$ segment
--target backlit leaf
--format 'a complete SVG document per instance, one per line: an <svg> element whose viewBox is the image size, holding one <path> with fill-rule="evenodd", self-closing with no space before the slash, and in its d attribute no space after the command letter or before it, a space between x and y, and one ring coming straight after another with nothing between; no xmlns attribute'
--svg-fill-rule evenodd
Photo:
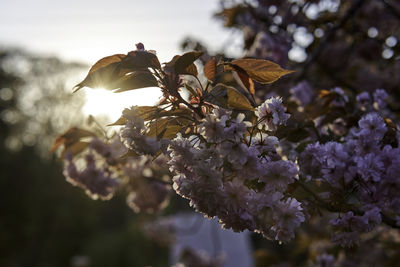
<svg viewBox="0 0 400 267"><path fill-rule="evenodd" d="M121 68L125 69L129 69L129 71L144 70L148 68L161 69L161 65L156 55L152 53L145 51L132 51L128 53L128 54L121 63Z"/></svg>
<svg viewBox="0 0 400 267"><path fill-rule="evenodd" d="M179 57L176 61L175 65L175 69L178 73L187 69L188 67L194 63L194 61L198 59L203 53L204 52L193 51L192 52L188 52Z"/></svg>
<svg viewBox="0 0 400 267"><path fill-rule="evenodd" d="M126 75L117 81L113 87L118 88L114 92L118 93L121 92L132 90L149 87L157 87L158 83L156 79L150 71L146 70L144 71L135 71Z"/></svg>
<svg viewBox="0 0 400 267"><path fill-rule="evenodd" d="M247 97L234 88L232 87L227 87L228 102L228 106L235 109L244 110L254 110L254 109Z"/></svg>
<svg viewBox="0 0 400 267"><path fill-rule="evenodd" d="M184 126L176 125L169 125L166 129L166 130L163 135L162 137L164 138L168 138L171 139L175 137L177 133L181 131L183 127Z"/></svg>
<svg viewBox="0 0 400 267"><path fill-rule="evenodd" d="M112 126L125 125L127 121L128 120L124 117L120 117L118 120L113 123L106 125L108 126Z"/></svg>
<svg viewBox="0 0 400 267"><path fill-rule="evenodd" d="M239 68L243 70L250 78L260 83L265 84L271 83L275 81L284 75L294 72L290 70L286 70L282 68L277 64L267 60L257 59L238 59L226 64L236 70Z"/></svg>
<svg viewBox="0 0 400 267"><path fill-rule="evenodd" d="M96 62L90 69L88 74L85 79L74 87L74 92L75 92L86 86L92 88L100 87L104 87L111 83L119 77L118 70L119 63L127 56L123 54L117 54L111 56L105 57Z"/></svg>
<svg viewBox="0 0 400 267"><path fill-rule="evenodd" d="M224 108L227 108L227 86L226 86L222 84L218 84L214 87L211 90L205 94L205 101L206 101Z"/></svg>
<svg viewBox="0 0 400 267"><path fill-rule="evenodd" d="M162 110L156 106L139 106L138 109L139 116L145 121L150 120L152 120L158 117L158 114L160 114Z"/></svg>
<svg viewBox="0 0 400 267"><path fill-rule="evenodd" d="M213 58L207 62L204 66L204 74L208 80L213 81L215 80L216 74L216 62L215 58Z"/></svg>
<svg viewBox="0 0 400 267"><path fill-rule="evenodd" d="M145 134L148 136L156 137L157 136L165 130L170 120L169 118L164 118L153 121L149 126L149 131Z"/></svg>
<svg viewBox="0 0 400 267"><path fill-rule="evenodd" d="M203 53L203 52L192 51L184 54L182 56L178 55L174 56L172 60L170 62L166 63L165 64L166 68L169 69L177 74L187 74L195 76L197 76L198 72L197 73L197 68L194 63L194 61L200 57Z"/></svg>
<svg viewBox="0 0 400 267"><path fill-rule="evenodd" d="M252 80L247 74L247 73L241 71L237 73L242 83L246 90L248 90L250 94L254 95L255 93L254 84Z"/></svg>
<svg viewBox="0 0 400 267"><path fill-rule="evenodd" d="M88 142L84 142L81 141L74 143L69 146L65 147L65 148L61 154L61 157L65 157L66 153L71 153L73 157L74 156L80 153L84 150L89 146L89 144Z"/></svg>
<svg viewBox="0 0 400 267"><path fill-rule="evenodd" d="M69 146L79 141L81 138L88 137L96 136L95 134L87 130L81 129L82 128L73 127L68 130L63 134L58 136L54 142L50 150L52 152L53 152L59 147L62 145Z"/></svg>
<svg viewBox="0 0 400 267"><path fill-rule="evenodd" d="M190 120L183 118L179 118L175 117L175 118L166 117L154 121L149 124L149 130L146 134L147 136L151 136L159 138L159 139L164 138L173 138L183 127L187 126L190 122Z"/></svg>

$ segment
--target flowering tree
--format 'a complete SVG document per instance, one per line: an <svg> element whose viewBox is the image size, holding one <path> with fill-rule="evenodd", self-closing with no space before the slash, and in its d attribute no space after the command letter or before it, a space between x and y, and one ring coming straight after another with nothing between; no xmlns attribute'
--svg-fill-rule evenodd
<svg viewBox="0 0 400 267"><path fill-rule="evenodd" d="M148 87L160 87L164 97L154 106L135 106L125 109L120 119L110 125L118 129L111 137L107 132L73 128L58 137L53 146L53 150L61 148L61 156L65 161L65 175L68 181L82 188L93 198L109 199L119 187L127 191L127 203L134 211L157 212L166 206L170 195L174 192L190 201L191 206L206 217L217 218L223 227L236 231L251 230L269 239L287 243L298 239L296 232L307 233L307 256L303 263L327 266L372 262L390 265L397 254L400 221L399 136L397 121L398 76L389 75L400 67L396 58L399 15L396 4L389 1L280 1L259 0L252 3L233 3L222 1L223 10L217 15L225 20L227 27L236 27L244 32L245 57L237 59L209 55L203 46L195 45L203 51L192 51L176 57L161 65L154 51L148 50L140 43L136 45L136 50L103 58L93 65L85 79L75 87L75 91L85 87L103 87L118 93ZM363 259L359 256L365 243L370 246L373 240L376 251ZM331 242L313 250L311 245L328 238ZM377 10L380 16L387 15L384 22L370 15ZM186 47L193 47L194 42L187 42ZM388 18L393 24L386 25ZM305 58L298 57L305 52Z"/></svg>

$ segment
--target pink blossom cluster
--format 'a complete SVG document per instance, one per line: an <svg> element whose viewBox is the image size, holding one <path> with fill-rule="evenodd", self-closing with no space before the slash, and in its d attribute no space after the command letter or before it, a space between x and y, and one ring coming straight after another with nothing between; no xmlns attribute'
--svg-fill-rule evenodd
<svg viewBox="0 0 400 267"><path fill-rule="evenodd" d="M216 108L201 121L199 134L186 137L179 135L172 141L168 148L170 170L174 173L173 186L177 193L190 200L190 204L198 211L203 213L208 217L218 217L221 224L226 228L230 228L236 231L242 231L246 229L262 233L266 238L285 241L294 237L294 231L305 219L300 202L294 198L285 196L286 187L296 179L298 172L297 166L294 162L282 159L275 147L279 145L278 138L261 133L253 136L247 134L252 124L245 120L245 115L241 113L233 115L231 111L220 108ZM280 100L275 98L267 100L259 109L258 117L262 118L267 114L272 115L263 122L274 126L286 120L288 116L280 105Z"/></svg>
<svg viewBox="0 0 400 267"><path fill-rule="evenodd" d="M64 174L66 177L67 181L74 185L85 189L86 193L94 199L100 198L103 199L109 199L113 196L114 192L120 185L120 181L115 174L115 170L113 168L117 161L123 148L116 138L111 144L107 144L96 138L90 140L89 149L85 154L85 155L78 159L73 158L71 153L67 153Z"/></svg>
<svg viewBox="0 0 400 267"><path fill-rule="evenodd" d="M358 208L360 215L350 211L343 216L331 222L334 227L339 232L334 235L333 240L339 242L344 246L353 246L359 242L359 233L370 231L382 221L382 214L395 218L400 215L400 197L398 193L400 186L400 180L398 174L400 170L400 151L397 144L400 140L399 134L395 144L389 144L385 142L385 137L388 131L386 124L381 116L374 112L367 114L360 119L357 127L353 128L340 142L332 141L322 144L318 142L308 145L304 152L300 155L299 159L301 174L307 179L319 180L328 185L328 190L324 196L326 201L339 201L346 207Z"/></svg>

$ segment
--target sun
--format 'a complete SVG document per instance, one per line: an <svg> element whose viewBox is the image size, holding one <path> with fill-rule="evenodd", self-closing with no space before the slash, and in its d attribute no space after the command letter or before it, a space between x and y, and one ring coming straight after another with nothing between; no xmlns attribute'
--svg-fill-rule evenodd
<svg viewBox="0 0 400 267"><path fill-rule="evenodd" d="M102 116L106 116L111 122L117 120L121 116L123 109L132 106L137 105L141 106L148 105L154 105L160 98L162 94L160 88L154 87L151 87L118 93L114 93L108 90L101 88L91 89L87 88L85 91L86 101L83 107L83 112L85 115Z"/></svg>

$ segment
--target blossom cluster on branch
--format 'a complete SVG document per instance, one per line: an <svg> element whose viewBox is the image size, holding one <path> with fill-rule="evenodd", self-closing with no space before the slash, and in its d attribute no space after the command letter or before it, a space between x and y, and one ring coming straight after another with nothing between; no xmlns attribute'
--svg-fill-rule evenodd
<svg viewBox="0 0 400 267"><path fill-rule="evenodd" d="M388 91L379 86L362 88L363 80L358 75L368 72L380 73L381 69L367 65L368 57L361 56L343 67L346 71L341 72L327 55L327 62L321 62L325 52L331 49L339 56L346 53L339 47L352 38L334 39L336 32L347 34L346 22L358 11L370 12L374 2L352 1L352 6L343 5L328 7L323 12L337 11L338 23L324 30L306 22L308 10L315 4L306 4L295 1L259 1L257 7L247 3L223 9L217 16L224 19L227 27L239 28L244 32L246 57L237 59L209 55L206 50L189 52L173 57L170 62L160 64L154 51L148 50L140 42L136 50L103 58L90 69L87 77L74 89L103 87L118 93L148 87L159 87L163 96L154 106L134 106L126 108L120 118L110 126L116 129L113 135L89 129L72 128L57 138L52 149L62 148L60 154L65 161L65 175L72 184L83 188L91 197L108 199L118 190L127 194L127 203L136 212L158 213L166 206L173 192L187 199L194 210L209 218L217 217L222 226L237 231L249 230L261 234L268 239L287 242L296 238L296 233L321 222L332 243L344 248L361 246L363 240L385 229L396 229L400 227L400 166L400 139L393 80L388 79L377 85L386 85L392 89ZM293 66L289 47L308 44L295 44L299 30L305 35L312 31L315 47L300 68L294 74L280 66ZM322 266L331 266L341 254L339 250L330 255L325 249L312 259ZM362 44L370 43L372 37L362 37ZM386 0L375 6L390 5ZM356 42L357 52L361 54L361 49ZM295 22L304 26L296 29ZM350 68L359 70L355 75Z"/></svg>

